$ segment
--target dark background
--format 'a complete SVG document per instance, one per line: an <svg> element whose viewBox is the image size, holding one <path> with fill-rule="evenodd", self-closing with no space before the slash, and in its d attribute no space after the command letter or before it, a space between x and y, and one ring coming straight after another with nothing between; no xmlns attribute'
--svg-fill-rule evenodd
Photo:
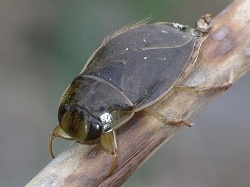
<svg viewBox="0 0 250 187"><path fill-rule="evenodd" d="M57 124L57 108L60 97L64 90L72 80L81 70L88 58L99 45L105 36L111 32L129 23L140 20L148 16L152 16L152 22L161 21L177 22L194 26L195 21L204 13L210 13L214 16L229 4L232 0L192 0L188 1L178 0L156 0L152 1L138 0L125 0L121 1L113 0L93 1L59 0L50 1L26 0L0 0L0 7L0 152L0 186L7 187L23 186L28 182L45 166L51 161L47 146L48 138L52 130ZM146 187L156 186L161 187L167 186L180 187L223 187L250 186L250 128L249 124L250 118L250 84L250 75L248 74L235 83L229 90L213 103L194 121L195 126L191 128L185 128L181 131L150 158L123 186ZM55 140L55 154L58 154L72 142Z"/></svg>

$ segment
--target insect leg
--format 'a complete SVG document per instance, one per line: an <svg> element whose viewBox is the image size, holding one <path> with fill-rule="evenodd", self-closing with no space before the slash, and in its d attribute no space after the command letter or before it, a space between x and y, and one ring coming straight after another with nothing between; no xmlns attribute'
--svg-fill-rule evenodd
<svg viewBox="0 0 250 187"><path fill-rule="evenodd" d="M48 145L49 147L49 151L51 155L52 158L56 158L55 157L53 153L52 146L53 138L56 137L60 137L67 140L73 140L73 138L72 138L61 129L60 125L58 125L53 131L50 136Z"/></svg>
<svg viewBox="0 0 250 187"><path fill-rule="evenodd" d="M112 175L115 169L117 162L118 157L117 152L118 148L117 147L117 143L116 138L115 131L111 131L107 133L106 133L101 136L100 141L102 148L109 153L111 153L113 155L114 159L112 164L111 167L109 175L110 176Z"/></svg>
<svg viewBox="0 0 250 187"><path fill-rule="evenodd" d="M229 79L228 81L218 85L205 87L191 86L174 86L173 89L177 91L187 92L200 93L208 94L213 92L216 91L221 91L226 90L232 85L234 77L233 74L233 73L231 70Z"/></svg>
<svg viewBox="0 0 250 187"><path fill-rule="evenodd" d="M154 117L161 121L165 124L177 124L184 123L186 126L191 127L194 125L191 122L182 120L169 120L162 114L156 111L149 107L145 108L144 111L145 111Z"/></svg>

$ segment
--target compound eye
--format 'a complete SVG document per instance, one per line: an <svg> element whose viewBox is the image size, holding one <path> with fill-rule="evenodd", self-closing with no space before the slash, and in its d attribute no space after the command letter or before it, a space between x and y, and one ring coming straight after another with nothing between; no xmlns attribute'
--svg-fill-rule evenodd
<svg viewBox="0 0 250 187"><path fill-rule="evenodd" d="M58 119L60 125L62 120L62 119L66 112L70 111L71 107L71 106L67 104L63 104L65 105L60 106L58 112Z"/></svg>
<svg viewBox="0 0 250 187"><path fill-rule="evenodd" d="M101 136L103 129L102 125L100 121L94 118L92 118L90 122L89 127L88 133L85 139L85 141L89 141L98 139Z"/></svg>

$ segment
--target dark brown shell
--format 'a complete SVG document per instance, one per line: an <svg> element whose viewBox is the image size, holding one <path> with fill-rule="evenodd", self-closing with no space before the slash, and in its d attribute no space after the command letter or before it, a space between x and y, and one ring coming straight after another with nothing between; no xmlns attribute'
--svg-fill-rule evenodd
<svg viewBox="0 0 250 187"><path fill-rule="evenodd" d="M81 104L91 108L96 112L100 106L107 108L117 105L123 109L127 107L134 107L139 110L151 105L166 95L176 82L181 75L187 65L191 62L190 58L196 45L196 41L198 37L193 34L191 29L188 31L180 30L172 27L167 24L153 24L140 26L109 38L92 56L78 78L82 78L82 84L89 89L80 91L83 95ZM88 95L91 89L92 95ZM107 84L102 86L99 84ZM96 102L92 100L97 100Z"/></svg>

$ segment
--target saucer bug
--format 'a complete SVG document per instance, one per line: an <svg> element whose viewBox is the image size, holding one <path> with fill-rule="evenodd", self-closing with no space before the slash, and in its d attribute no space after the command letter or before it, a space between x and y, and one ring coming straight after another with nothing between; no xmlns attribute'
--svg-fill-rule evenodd
<svg viewBox="0 0 250 187"><path fill-rule="evenodd" d="M89 59L81 72L68 87L63 94L60 101L58 113L59 124L52 133L49 140L49 149L53 158L52 143L54 137L60 137L69 140L77 140L87 144L91 144L100 143L101 147L107 152L113 155L114 159L113 163L111 167L110 174L114 171L118 157L117 153L118 149L116 140L115 131L133 117L134 113L144 110L149 114L166 123L173 123L167 121L163 115L149 107L164 97L175 85L183 73L187 71L195 63L199 50L200 46L206 35L209 29L209 25L211 20L209 15L204 15L197 23L195 29L180 24L163 22L152 24L139 23L122 29L107 37L100 46Z"/></svg>

